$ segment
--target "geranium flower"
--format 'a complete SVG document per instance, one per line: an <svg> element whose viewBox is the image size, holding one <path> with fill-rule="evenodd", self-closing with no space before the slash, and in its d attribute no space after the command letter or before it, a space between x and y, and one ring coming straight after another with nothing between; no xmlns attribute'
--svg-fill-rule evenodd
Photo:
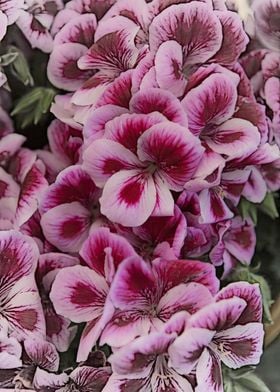
<svg viewBox="0 0 280 392"><path fill-rule="evenodd" d="M58 371L59 365L59 356L56 350L54 345L41 339L30 337L24 341L24 352L25 356L23 368L18 372L13 381L17 389L28 388L32 388L33 386L35 373L38 368L44 369L55 372Z"/></svg>
<svg viewBox="0 0 280 392"><path fill-rule="evenodd" d="M0 266L1 270L0 293L1 300L0 323L0 332L2 333L7 331L20 340L30 337L41 337L45 335L45 322L42 310L41 303L34 277L34 274L39 255L38 249L34 241L30 238L12 230L10 231L0 231L0 245L1 255Z"/></svg>
<svg viewBox="0 0 280 392"><path fill-rule="evenodd" d="M231 77L227 74L217 73L209 76L201 82L198 86L191 89L186 95L182 102L182 104L188 114L189 128L195 135L199 135L202 140L215 152L230 157L230 158L244 156L248 155L256 150L260 142L260 134L257 128L247 121L243 119L232 118L234 113L237 101L237 86L234 81L236 74Z"/></svg>
<svg viewBox="0 0 280 392"><path fill-rule="evenodd" d="M223 222L217 225L217 229L219 238L217 244L214 246L209 255L210 259L216 266L224 264L224 276L228 274L236 264L238 260L241 264L249 265L255 252L256 240L256 236L253 223L248 219L243 221L241 217L237 216L230 221Z"/></svg>
<svg viewBox="0 0 280 392"><path fill-rule="evenodd" d="M187 222L184 216L178 207L175 204L174 211L174 215L170 217L150 217L143 225L132 228L128 228L118 225L115 226L118 233L125 237L136 250L138 254L146 260L150 260L159 257L167 259L173 259L179 257L187 232Z"/></svg>
<svg viewBox="0 0 280 392"><path fill-rule="evenodd" d="M86 366L79 366L71 372L68 377L66 373L59 374L59 375L47 372L39 368L36 371L34 381L34 386L36 391L40 392L45 390L55 392L70 392L74 390L78 392L85 392L90 391L99 392L103 391L103 389L110 376L111 372L110 367L103 367L97 368Z"/></svg>
<svg viewBox="0 0 280 392"><path fill-rule="evenodd" d="M24 0L24 4L22 8L19 13L19 16L16 22L18 26L26 38L30 43L33 48L37 48L47 53L51 52L53 45L53 39L50 33L50 29L55 15L63 6L63 2L60 0Z"/></svg>
<svg viewBox="0 0 280 392"><path fill-rule="evenodd" d="M5 36L7 28L8 25L12 25L17 19L19 17L20 11L23 7L24 3L24 0L1 0L0 3L0 41Z"/></svg>
<svg viewBox="0 0 280 392"><path fill-rule="evenodd" d="M78 361L85 360L99 337L106 323L112 316L113 310L107 298L110 285L114 277L115 271L123 260L130 256L135 255L135 252L132 247L124 238L112 233L106 228L99 228L92 233L85 242L80 253L87 266L81 266L67 267L59 271L52 286L50 297L57 313L77 323L83 322L87 323L81 336L77 358Z"/></svg>
<svg viewBox="0 0 280 392"><path fill-rule="evenodd" d="M233 369L248 365L258 365L262 351L263 338L264 334L263 327L261 322L262 312L261 296L258 285L252 285L246 282L240 282L229 285L216 295L216 303L210 304L197 312L188 319L186 329L169 348L170 361L169 365L181 374L187 374L196 368L196 377L198 385L196 390L201 392L207 390L215 392L223 392L221 369L221 362Z"/></svg>
<svg viewBox="0 0 280 392"><path fill-rule="evenodd" d="M124 346L138 336L144 335L153 330L157 330L176 312L183 310L193 313L207 304L212 302L212 295L218 287L218 282L215 277L213 268L208 264L196 261L184 260L170 260L156 259L150 264L138 257L130 257L121 264L117 272L110 289L109 297L116 310L114 317L107 325L101 336L101 343L116 347Z"/></svg>
<svg viewBox="0 0 280 392"><path fill-rule="evenodd" d="M175 332L167 334L163 331L159 332L155 332L145 336L139 337L129 344L116 352L110 356L109 361L112 366L113 374L110 378L103 391L105 392L118 391L132 391L155 392L167 390L179 392L192 392L193 388L187 378L177 373L173 368L168 365L168 350L170 346L174 341L177 336Z"/></svg>
<svg viewBox="0 0 280 392"><path fill-rule="evenodd" d="M49 186L41 201L40 210L42 215L41 224L43 232L47 240L63 252L78 252L84 242L87 238L92 224L97 221L100 215L99 210L99 199L101 192L96 186L87 173L78 164L64 169L57 177L55 183Z"/></svg>
<svg viewBox="0 0 280 392"><path fill-rule="evenodd" d="M98 186L104 187L102 196L100 200L101 212L112 221L127 226L138 226L144 223L151 215L158 216L169 216L174 214L174 202L170 190L179 191L183 190L184 185L192 176L201 158L203 150L198 140L186 128L170 122L157 123L158 119L154 120L151 116L151 123L143 125L141 117L135 116L133 131L129 141L126 137L129 133L129 128L125 128L125 123L120 122L118 127L108 139L95 140L87 149L84 154L84 166Z"/></svg>

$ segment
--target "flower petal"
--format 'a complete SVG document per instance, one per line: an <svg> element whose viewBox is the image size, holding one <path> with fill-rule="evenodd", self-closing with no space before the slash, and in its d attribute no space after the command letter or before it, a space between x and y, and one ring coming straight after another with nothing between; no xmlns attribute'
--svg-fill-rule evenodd
<svg viewBox="0 0 280 392"><path fill-rule="evenodd" d="M181 105L179 100L170 92L166 91L156 88L151 88L149 89L141 90L134 94L130 102L130 108L133 112L137 113L146 114L154 112L158 112L164 115L168 120L179 124L186 127L188 126L188 122L186 114L183 109Z"/></svg>
<svg viewBox="0 0 280 392"><path fill-rule="evenodd" d="M166 9L154 18L149 30L150 34L150 46L152 51L156 51L161 43L171 40L176 40L182 46L184 53L184 65L189 64L197 64L206 62L212 56L217 52L221 45L222 39L222 34L220 22L210 7L205 4L196 2L192 2L189 4L184 4L174 5ZM204 39L207 35L207 40Z"/></svg>
<svg viewBox="0 0 280 392"><path fill-rule="evenodd" d="M202 157L203 149L198 138L194 137L187 129L171 122L165 122L153 126L142 135L138 141L138 155L140 160L152 162L156 165L156 172L164 181L169 188L176 191L181 191L186 182L191 179Z"/></svg>
<svg viewBox="0 0 280 392"><path fill-rule="evenodd" d="M90 175L98 187L103 187L108 179L113 175L121 170L128 169L134 169L142 165L133 153L119 143L112 140L100 139L92 142L90 146L85 151L83 155L83 166Z"/></svg>
<svg viewBox="0 0 280 392"><path fill-rule="evenodd" d="M113 259L115 270L123 260L128 257L137 255L133 248L125 238L116 234L112 233L106 228L98 228L92 232L81 248L80 253L81 256L88 266L93 269L98 273L105 276L105 269L106 259L107 255L105 251L108 248L112 249L110 254Z"/></svg>
<svg viewBox="0 0 280 392"><path fill-rule="evenodd" d="M221 368L221 364L219 359L216 354L211 351L212 350L205 349L201 356L196 369L197 385L196 392L203 392L207 391L216 392L223 392L223 384Z"/></svg>
<svg viewBox="0 0 280 392"><path fill-rule="evenodd" d="M237 61L241 54L245 49L249 41L249 39L245 32L243 28L242 21L240 17L237 13L227 10L225 11L216 11L215 13L218 17L222 25L222 29L223 39L221 47L211 60L218 64L225 65L229 65L233 64Z"/></svg>
<svg viewBox="0 0 280 392"><path fill-rule="evenodd" d="M41 225L46 239L62 251L69 252L78 252L88 235L88 234L91 223L91 215L89 210L84 207L78 202L73 202L71 203L59 205L47 211L41 218Z"/></svg>
<svg viewBox="0 0 280 392"><path fill-rule="evenodd" d="M4 335L0 334L0 368L3 369L14 369L22 366L22 362L20 358L21 358L22 350L20 343L14 338L12 337L7 337L3 334Z"/></svg>
<svg viewBox="0 0 280 392"><path fill-rule="evenodd" d="M164 321L169 320L171 316L177 312L182 311L186 311L192 314L212 302L213 302L213 298L209 290L204 286L200 284L196 283L191 283L187 284L181 284L172 288L166 292L164 296L160 300L157 307L158 317Z"/></svg>
<svg viewBox="0 0 280 392"><path fill-rule="evenodd" d="M48 74L48 78L52 84L59 88L63 89L67 91L75 91L82 86L85 81L88 80L92 73L88 71L84 71L78 68L77 62L81 56L85 54L87 50L86 46L82 45L78 43L66 43L61 45L56 46L50 55L47 72Z"/></svg>
<svg viewBox="0 0 280 392"><path fill-rule="evenodd" d="M121 310L131 310L135 309L140 311L143 310L149 310L154 303L158 290L156 282L156 278L149 264L139 257L131 257L127 259L120 265L110 289L110 297L115 307Z"/></svg>
<svg viewBox="0 0 280 392"><path fill-rule="evenodd" d="M39 366L47 370L55 372L58 371L59 363L59 356L56 350L54 345L50 343L43 340L37 339L26 339L24 342L24 347L26 352L28 356L34 364Z"/></svg>
<svg viewBox="0 0 280 392"><path fill-rule="evenodd" d="M154 209L156 202L156 191L154 182L152 176L147 177L146 173L138 170L122 170L111 177L107 182L104 188L102 196L100 199L101 211L106 217L112 221L126 226L133 227L139 226L145 222L151 214Z"/></svg>
<svg viewBox="0 0 280 392"><path fill-rule="evenodd" d="M101 316L108 290L108 286L104 278L100 275L86 267L80 266L74 266L72 267L67 267L60 271L58 273L52 286L50 297L54 305L56 312L66 317L75 322L81 322L90 321Z"/></svg>
<svg viewBox="0 0 280 392"><path fill-rule="evenodd" d="M201 133L206 137L211 129L229 119L234 113L237 97L236 85L227 75L219 73L221 74L212 74L196 87L189 91L182 101L182 105L188 115L189 127L190 131L196 135Z"/></svg>
<svg viewBox="0 0 280 392"><path fill-rule="evenodd" d="M54 44L57 45L71 42L72 43L78 43L87 47L90 47L93 43L94 39L94 35L97 25L96 16L93 14L84 14L82 15L78 15L67 23L62 28L55 36L54 40Z"/></svg>
<svg viewBox="0 0 280 392"><path fill-rule="evenodd" d="M230 219L234 216L233 212L229 208L225 202L223 198L223 194L221 193L221 189L218 187L214 187L210 189L205 189L199 193L199 198L201 213L201 223L205 224L206 223L215 223L223 220Z"/></svg>
<svg viewBox="0 0 280 392"><path fill-rule="evenodd" d="M258 284L251 284L247 282L236 282L228 285L218 292L215 298L218 301L225 299L234 297L238 297L244 299L247 303L247 305L238 319L238 324L245 324L253 322L261 322L262 318L262 299L260 289Z"/></svg>
<svg viewBox="0 0 280 392"><path fill-rule="evenodd" d="M170 40L172 41L163 42L157 51L155 58L155 62L156 78L160 88L164 89L173 93L177 97L182 96L185 90L187 83L187 81L183 74L183 51L181 47L178 42Z"/></svg>
<svg viewBox="0 0 280 392"><path fill-rule="evenodd" d="M164 116L156 112L149 114L125 114L121 115L110 121L106 124L105 131L105 137L109 139L119 143L129 150L135 154L137 154L137 142L140 136L145 132L151 127L156 124L166 120Z"/></svg>
<svg viewBox="0 0 280 392"><path fill-rule="evenodd" d="M157 273L158 277L158 281L162 282L163 286L163 293L167 292L171 288L183 283L188 284L186 283L194 282L199 283L207 287L212 294L217 293L219 286L219 281L216 277L215 268L211 264L198 261L194 260L171 260L157 259L153 261L153 265Z"/></svg>
<svg viewBox="0 0 280 392"><path fill-rule="evenodd" d="M246 307L247 306L246 301L240 298L235 297L233 298L225 299L215 303L210 304L197 312L188 320L188 324L192 327L201 328L205 328L214 331L221 331L231 327L235 324Z"/></svg>
<svg viewBox="0 0 280 392"><path fill-rule="evenodd" d="M189 374L193 369L196 365L204 350L209 344L216 332L205 329L197 328L187 328L184 333L177 337L175 341L171 345L168 350L170 358L169 362L169 366L173 368L180 374Z"/></svg>
<svg viewBox="0 0 280 392"><path fill-rule="evenodd" d="M207 143L212 150L220 154L226 155L231 158L240 157L248 155L254 152L257 148L260 142L260 134L257 128L247 121L242 119L231 119L219 126L213 136L207 139Z"/></svg>
<svg viewBox="0 0 280 392"><path fill-rule="evenodd" d="M252 365L256 365L259 363L263 350L262 351L264 331L262 323L249 323L245 325L239 325L217 333L211 347L218 355L221 360L227 367L235 369L243 366Z"/></svg>

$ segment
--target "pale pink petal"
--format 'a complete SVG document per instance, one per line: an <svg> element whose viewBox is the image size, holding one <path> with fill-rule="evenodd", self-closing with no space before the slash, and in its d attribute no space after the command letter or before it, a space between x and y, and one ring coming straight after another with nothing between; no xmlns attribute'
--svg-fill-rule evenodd
<svg viewBox="0 0 280 392"><path fill-rule="evenodd" d="M102 73L112 77L113 78L122 72L134 67L138 56L138 51L135 46L134 41L135 36L137 33L139 28L134 24L134 28L125 29L127 19L119 16L115 18L122 24L118 25L118 29L111 26L106 32L104 36L98 37L97 31L95 37L95 42L86 53L82 56L78 62L79 68L84 70L91 69L99 69ZM116 19L111 22L114 24Z"/></svg>
<svg viewBox="0 0 280 392"><path fill-rule="evenodd" d="M131 91L132 85L132 79L133 71L129 69L128 71L122 72L120 76L115 79L105 90L96 104L97 107L101 107L105 105L115 105L120 107L129 108L129 103L132 95Z"/></svg>
<svg viewBox="0 0 280 392"><path fill-rule="evenodd" d="M124 114L109 121L107 123L105 127L105 137L112 140L116 141L135 154L137 154L137 144L139 137L151 127L154 125L167 120L163 115L156 112L149 114Z"/></svg>
<svg viewBox="0 0 280 392"><path fill-rule="evenodd" d="M231 158L240 157L248 155L254 152L257 148L260 142L260 134L257 128L247 121L242 119L231 119L216 128L214 135L206 138L207 143L212 150L220 154L226 155Z"/></svg>
<svg viewBox="0 0 280 392"><path fill-rule="evenodd" d="M188 116L189 128L195 135L201 134L206 136L211 135L211 131L218 125L229 119L233 115L237 99L237 95L236 86L228 76L224 74L214 74L203 80L201 84L189 91L182 101L182 104Z"/></svg>
<svg viewBox="0 0 280 392"><path fill-rule="evenodd" d="M169 366L175 369L178 373L183 374L189 374L193 369L196 365L200 357L204 350L209 344L212 340L216 332L205 329L197 328L187 328L171 345L168 350L169 355L170 357L169 362Z"/></svg>
<svg viewBox="0 0 280 392"><path fill-rule="evenodd" d="M87 50L86 46L82 45L78 43L64 43L66 44L59 45L55 47L50 56L47 70L49 79L52 84L59 88L63 89L67 91L75 91L83 85L86 80L90 77L92 73L88 71L84 71L78 68L77 62L81 56L85 54Z"/></svg>
<svg viewBox="0 0 280 392"><path fill-rule="evenodd" d="M145 222L152 213L156 203L156 188L152 176L147 177L147 173L137 170L122 170L115 174L107 181L100 199L101 211L105 216L113 222L121 224L125 226L134 227L139 226Z"/></svg>
<svg viewBox="0 0 280 392"><path fill-rule="evenodd" d="M45 321L42 308L41 301L35 281L33 276L27 276L20 279L8 290L6 289L5 298L5 304L2 309L2 316L8 323L9 329L18 340L23 340L28 337L37 338L45 338ZM0 294L4 295L3 290Z"/></svg>
<svg viewBox="0 0 280 392"><path fill-rule="evenodd" d="M105 269L106 259L107 255L105 251L106 249L110 248L111 252L110 254L113 259L115 269L117 269L119 265L125 258L137 255L133 248L125 238L116 234L110 232L108 228L100 228L93 231L83 245L80 251L80 255L90 268L94 269L95 271L104 276L105 276Z"/></svg>
<svg viewBox="0 0 280 392"><path fill-rule="evenodd" d="M83 167L89 174L96 184L100 187L104 187L108 179L109 179L116 173L120 172L121 170L134 169L140 166L141 168L141 164L135 155L121 144L112 140L104 139L100 139L92 142L90 146L85 151L83 155Z"/></svg>
<svg viewBox="0 0 280 392"><path fill-rule="evenodd" d="M217 354L221 360L227 367L235 369L243 366L252 365L257 365L263 352L262 348L263 344L264 331L262 323L249 323L245 325L238 325L232 328L216 333L214 340L210 346Z"/></svg>
<svg viewBox="0 0 280 392"><path fill-rule="evenodd" d="M43 213L59 205L74 202L78 202L85 207L93 210L98 204L98 200L100 196L101 192L96 186L88 174L84 171L82 167L78 165L74 165L63 170L57 177L55 183L49 186L49 187L41 199L40 206L40 212Z"/></svg>
<svg viewBox="0 0 280 392"><path fill-rule="evenodd" d="M109 322L102 333L100 340L100 345L107 344L113 347L122 347L133 341L137 337L145 335L150 331L151 325L150 320L146 317L141 317L141 312L137 311L124 311L117 311L114 316Z"/></svg>
<svg viewBox="0 0 280 392"><path fill-rule="evenodd" d="M156 364L155 369L152 375L151 380L152 391L154 392L167 390L168 389L173 392L192 392L193 388L190 382L184 377L180 375L173 369L168 367L167 364L162 365L161 358Z"/></svg>
<svg viewBox="0 0 280 392"><path fill-rule="evenodd" d="M244 187L242 194L246 199L254 203L261 203L265 197L265 196L267 192L267 186L263 177L261 173L258 168L252 166L251 168L250 166L251 172L251 173L247 182Z"/></svg>
<svg viewBox="0 0 280 392"><path fill-rule="evenodd" d="M278 0L266 0L268 1L256 0L253 5L253 9L256 27L256 33L258 38L264 46L270 49L277 51L279 50L280 41L279 36L279 22L280 6Z"/></svg>
<svg viewBox="0 0 280 392"><path fill-rule="evenodd" d="M249 221L242 221L242 219L237 217L232 221L232 225L225 237L225 248L236 258L241 262L249 265L255 252L256 240L256 236L253 224Z"/></svg>
<svg viewBox="0 0 280 392"><path fill-rule="evenodd" d="M115 118L122 115L122 114L127 113L126 109L118 106L112 105L105 105L94 110L90 112L86 121L84 125L83 132L86 144L88 139L93 140L104 137L105 127L106 123Z"/></svg>
<svg viewBox="0 0 280 392"><path fill-rule="evenodd" d="M198 310L212 302L213 302L213 298L209 290L204 286L200 284L196 283L190 283L188 284L180 284L172 288L168 291L165 294L160 300L157 307L158 317L165 321L169 319L174 313L181 311L186 311L191 314L195 313Z"/></svg>
<svg viewBox="0 0 280 392"><path fill-rule="evenodd" d="M91 223L91 215L89 210L84 207L78 202L69 203L60 205L49 210L42 216L41 224L44 234L47 240L61 250L67 252L76 252L80 249L88 234Z"/></svg>
<svg viewBox="0 0 280 392"><path fill-rule="evenodd" d="M218 301L225 299L234 297L238 297L243 299L247 302L247 306L244 310L240 316L237 321L238 324L244 324L254 322L261 322L262 318L262 299L260 289L258 284L251 284L247 282L236 282L228 285L219 292L217 294L215 298Z"/></svg>
<svg viewBox="0 0 280 392"><path fill-rule="evenodd" d="M103 391L103 388L108 380L111 373L110 367L96 368L91 367L87 366L79 366L71 372L70 377L78 388L86 390L90 390L94 391L99 392Z"/></svg>
<svg viewBox="0 0 280 392"><path fill-rule="evenodd" d="M205 4L192 2L189 4L181 4L172 6L166 9L155 17L150 27L150 46L152 51L156 51L161 43L170 40L176 40L182 47L184 51L184 65L191 64L197 64L205 62L217 52L221 45L222 41L222 31L220 23L218 19L212 11L210 7Z"/></svg>
<svg viewBox="0 0 280 392"><path fill-rule="evenodd" d="M11 337L10 338L5 336L5 335L0 334L0 369L13 369L22 366L22 362L20 358L21 358L22 350L21 346L17 340L15 338Z"/></svg>
<svg viewBox="0 0 280 392"><path fill-rule="evenodd" d="M78 43L83 45L89 48L94 42L94 35L97 25L96 16L93 14L84 14L75 17L67 23L62 28L55 36L54 40L54 44L57 45L65 43Z"/></svg>
<svg viewBox="0 0 280 392"><path fill-rule="evenodd" d="M168 41L161 44L156 54L155 59L156 78L160 88L165 89L173 93L177 97L182 96L185 90L187 83L187 81L183 74L183 51L181 46L175 41Z"/></svg>
<svg viewBox="0 0 280 392"><path fill-rule="evenodd" d="M157 124L153 126L142 135L138 141L138 155L141 161L148 161L154 164L157 174L166 182L168 187L173 190L178 191L182 190L186 182L191 179L202 157L203 149L198 138L194 137L187 129L176 124L165 122L166 123Z"/></svg>
<svg viewBox="0 0 280 392"><path fill-rule="evenodd" d="M68 375L65 373L57 374L51 373L42 369L39 367L37 367L34 376L33 382L36 389L43 391L44 389L49 390L53 390L55 391L66 385L69 379Z"/></svg>
<svg viewBox="0 0 280 392"><path fill-rule="evenodd" d="M3 39L6 34L8 21L7 17L1 10L0 13L0 42Z"/></svg>
<svg viewBox="0 0 280 392"><path fill-rule="evenodd" d="M197 383L196 392L203 392L207 391L216 392L224 392L221 368L221 364L219 359L216 354L209 350L205 349L201 356L196 369L196 373Z"/></svg>
<svg viewBox="0 0 280 392"><path fill-rule="evenodd" d="M139 257L130 257L120 265L110 289L110 297L115 307L122 310L129 310L134 309L146 311L150 309L156 299L157 290L156 278L152 270L150 265Z"/></svg>
<svg viewBox="0 0 280 392"><path fill-rule="evenodd" d="M166 217L170 217L174 215L174 200L171 192L165 181L162 179L160 175L156 173L154 176L154 181L156 189L156 203L152 213L151 216Z"/></svg>
<svg viewBox="0 0 280 392"><path fill-rule="evenodd" d="M188 323L191 327L201 328L205 328L214 331L221 331L231 327L235 324L246 307L247 306L246 301L240 298L234 297L233 298L225 299L215 303L210 304L196 312L189 320Z"/></svg>
<svg viewBox="0 0 280 392"><path fill-rule="evenodd" d="M42 170L41 162L37 161L26 175L23 182L21 184L21 188L18 203L16 215L15 217L18 224L20 226L28 220L35 212L38 208L40 199L42 195L46 190L48 186L48 183L44 176L44 170Z"/></svg>
<svg viewBox="0 0 280 392"><path fill-rule="evenodd" d="M50 297L54 305L56 312L66 317L75 322L83 322L92 320L101 317L106 297L108 290L108 286L104 278L100 275L86 267L80 266L74 266L72 267L67 267L60 271L58 273L52 286Z"/></svg>
<svg viewBox="0 0 280 392"><path fill-rule="evenodd" d="M199 198L201 213L201 222L205 224L206 223L215 223L223 220L230 219L234 216L233 212L229 208L225 202L223 198L223 193L220 187L214 187L210 189L205 189L199 193Z"/></svg>
<svg viewBox="0 0 280 392"><path fill-rule="evenodd" d="M170 92L155 88L150 88L143 91L142 90L136 93L132 98L130 102L130 108L133 112L138 113L146 114L154 112L158 112L164 115L167 119L171 121L179 124L186 127L188 126L188 122L186 114L183 109L181 105L179 100Z"/></svg>
<svg viewBox="0 0 280 392"><path fill-rule="evenodd" d="M168 346L175 340L175 334L167 334L160 332L162 333L154 333L138 338L128 345L117 351L109 358L109 362L111 363L113 371L120 375L126 375L130 378L144 377L148 375L151 366L156 359L157 355L167 353Z"/></svg>
<svg viewBox="0 0 280 392"><path fill-rule="evenodd" d="M24 340L24 348L28 356L34 364L39 366L47 370L57 372L59 365L59 356L56 350L54 345L50 343L43 340L37 339L30 339L32 338Z"/></svg>
<svg viewBox="0 0 280 392"><path fill-rule="evenodd" d="M0 139L0 163L1 165L5 165L9 160L20 148L26 139L25 137L19 134L13 133L9 134Z"/></svg>
<svg viewBox="0 0 280 392"><path fill-rule="evenodd" d="M237 61L241 54L245 49L249 41L249 39L244 30L240 16L237 13L226 10L224 11L216 11L215 13L218 17L222 25L222 29L223 39L221 47L211 60L222 65L229 65L233 64Z"/></svg>

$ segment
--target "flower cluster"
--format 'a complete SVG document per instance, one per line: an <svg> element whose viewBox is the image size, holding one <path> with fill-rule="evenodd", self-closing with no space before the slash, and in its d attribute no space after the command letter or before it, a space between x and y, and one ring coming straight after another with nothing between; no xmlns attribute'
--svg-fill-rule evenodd
<svg viewBox="0 0 280 392"><path fill-rule="evenodd" d="M225 0L70 0L0 0L0 37L4 43L12 28L35 49L48 55L47 80L58 90L50 109L54 116L47 129L48 145L35 151L22 146L26 138L16 131L7 111L0 107L0 369L14 369L12 383L18 388L32 388L37 391L123 392L193 392L223 392L222 367L234 369L259 363L263 345L262 294L258 284L241 281L227 283L238 265L249 266L255 253L256 237L253 218L242 214L241 203L262 203L267 196L280 189L280 84L279 1L275 0L256 0L252 6L256 32L250 40L237 13L229 10ZM0 95L9 82L2 66L0 70ZM67 355L66 366L61 359Z"/></svg>

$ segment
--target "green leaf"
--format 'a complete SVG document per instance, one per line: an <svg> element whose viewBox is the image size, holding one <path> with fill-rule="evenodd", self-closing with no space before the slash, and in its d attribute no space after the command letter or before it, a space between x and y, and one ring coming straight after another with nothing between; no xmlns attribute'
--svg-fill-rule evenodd
<svg viewBox="0 0 280 392"><path fill-rule="evenodd" d="M44 114L48 112L51 104L56 93L54 89L43 87L36 87L29 91L29 92L19 99L11 114L13 116L20 116L21 129L27 126L31 124L38 124Z"/></svg>
<svg viewBox="0 0 280 392"><path fill-rule="evenodd" d="M5 54L0 57L0 65L4 67L9 65L15 61L18 56L18 53L16 52L13 52Z"/></svg>
<svg viewBox="0 0 280 392"><path fill-rule="evenodd" d="M270 392L269 388L265 384L252 370L248 371L241 375L235 376L236 371L230 370L224 372L224 392Z"/></svg>
<svg viewBox="0 0 280 392"><path fill-rule="evenodd" d="M12 63L10 64L13 75L19 80L26 86L29 86L27 85L33 86L34 84L33 78L30 72L29 66L27 61L23 53L17 48L11 45L8 49L8 54L12 55L16 55L16 57Z"/></svg>
<svg viewBox="0 0 280 392"><path fill-rule="evenodd" d="M229 278L230 281L246 281L250 283L258 283L261 291L263 304L263 321L266 323L271 323L272 321L270 310L270 308L273 302L270 288L267 282L264 277L260 275L255 273L255 269L253 269L247 266L241 266L236 268Z"/></svg>
<svg viewBox="0 0 280 392"><path fill-rule="evenodd" d="M278 211L276 206L275 199L273 193L269 192L266 195L266 196L262 203L258 205L258 208L264 213L270 217L270 218L275 219L279 217Z"/></svg>
<svg viewBox="0 0 280 392"><path fill-rule="evenodd" d="M238 207L241 215L243 219L250 218L251 218L254 224L256 225L257 223L257 208L256 204L254 204L243 198L242 198L240 202Z"/></svg>

